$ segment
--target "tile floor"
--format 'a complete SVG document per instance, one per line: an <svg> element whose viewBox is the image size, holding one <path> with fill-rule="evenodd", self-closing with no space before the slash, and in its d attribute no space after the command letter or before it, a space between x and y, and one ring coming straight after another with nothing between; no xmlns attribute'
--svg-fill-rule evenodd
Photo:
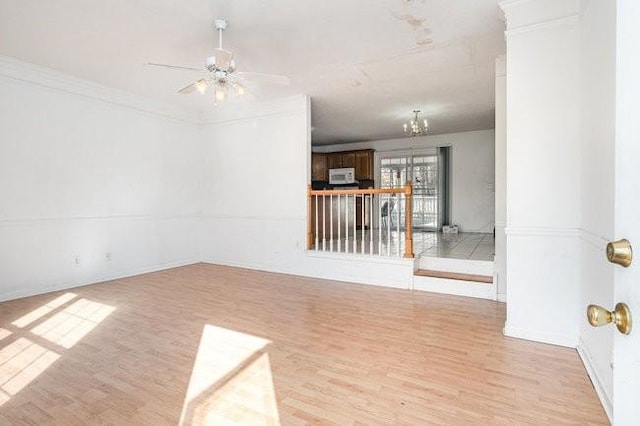
<svg viewBox="0 0 640 426"><path fill-rule="evenodd" d="M475 233L444 234L436 232L413 231L413 249L416 257L422 256L490 261L494 260L495 247L493 234ZM323 251L347 253L381 255L385 256L400 257L404 254L405 242L404 232L393 231L389 232L383 230L379 232L375 230L357 231L354 245L353 235L348 239L318 241L318 251Z"/></svg>
<svg viewBox="0 0 640 426"><path fill-rule="evenodd" d="M479 233L469 233L447 234L432 232L422 232L418 233L414 232L414 253L418 253L422 256L448 258L493 261L495 252L495 242L493 234Z"/></svg>

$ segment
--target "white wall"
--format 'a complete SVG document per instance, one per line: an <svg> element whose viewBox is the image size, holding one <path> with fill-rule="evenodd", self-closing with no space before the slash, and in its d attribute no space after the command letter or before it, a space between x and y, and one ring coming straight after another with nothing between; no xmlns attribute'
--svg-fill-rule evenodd
<svg viewBox="0 0 640 426"><path fill-rule="evenodd" d="M227 111L208 120L203 130L204 189L203 200L203 227L200 240L204 259L211 262L279 271L290 270L291 252L303 253L306 242L306 195L309 158L307 118L307 98L300 97L261 106L253 111L239 107L237 112Z"/></svg>
<svg viewBox="0 0 640 426"><path fill-rule="evenodd" d="M199 256L195 241L199 218L198 175L199 130L194 115L150 104L131 96L6 58L0 58L0 300L8 299L196 261Z"/></svg>
<svg viewBox="0 0 640 426"><path fill-rule="evenodd" d="M302 96L266 103L211 110L214 118L167 106L8 58L0 59L0 301L200 261L325 278L406 288L412 285L413 260L360 258L358 263L341 256L306 252L306 186L310 172L310 103Z"/></svg>
<svg viewBox="0 0 640 426"><path fill-rule="evenodd" d="M494 130L485 130L438 135L430 135L418 137L387 140L361 142L346 144L313 147L314 152L330 152L361 149L374 149L378 152L408 149L422 149L443 146L451 146L451 209L450 213L451 223L459 225L462 231L493 233L495 208L494 201Z"/></svg>
<svg viewBox="0 0 640 426"><path fill-rule="evenodd" d="M506 55L501 55L496 59L495 68L496 72L495 83L495 223L495 272L497 279L497 299L505 302L508 283L506 261L507 251L506 232L506 212L507 208L506 195L507 178L506 174L507 162L506 117Z"/></svg>
<svg viewBox="0 0 640 426"><path fill-rule="evenodd" d="M580 244L579 240L580 202L580 45L579 1L569 0L512 0L501 3L507 19L507 90L506 94L507 140L507 229L507 316L505 335L576 347L579 325L584 318L584 311L580 301Z"/></svg>
<svg viewBox="0 0 640 426"><path fill-rule="evenodd" d="M412 282L413 260L358 257L356 263L351 256L306 252L307 183L310 176L310 104L308 98L300 96L267 103L230 108L205 118L202 156L204 163L203 225L200 231L200 246L203 260L212 263L330 279L403 288L409 288Z"/></svg>
<svg viewBox="0 0 640 426"><path fill-rule="evenodd" d="M581 26L582 59L581 63L582 83L581 185L581 257L581 304L583 308L590 304L597 304L608 307L614 306L613 292L614 266L605 261L604 251L607 241L613 239L614 233L615 118L616 2L604 0L590 0L584 2ZM580 339L578 348L610 419L612 412L613 372L611 367L613 340L613 331L609 328L593 328L585 321L580 321Z"/></svg>

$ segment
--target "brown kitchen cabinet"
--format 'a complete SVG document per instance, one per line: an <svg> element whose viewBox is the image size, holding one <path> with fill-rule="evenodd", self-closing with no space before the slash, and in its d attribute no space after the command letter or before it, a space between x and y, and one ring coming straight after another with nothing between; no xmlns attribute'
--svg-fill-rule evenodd
<svg viewBox="0 0 640 426"><path fill-rule="evenodd" d="M324 153L312 153L312 169L311 173L313 181L329 181L328 172L328 168L327 159L328 155Z"/></svg>
<svg viewBox="0 0 640 426"><path fill-rule="evenodd" d="M342 168L342 155L341 151L336 153L331 153L327 154L327 163L328 169Z"/></svg>
<svg viewBox="0 0 640 426"><path fill-rule="evenodd" d="M355 178L358 180L374 180L374 166L374 159L373 150L362 150L354 152L354 156Z"/></svg>
<svg viewBox="0 0 640 426"><path fill-rule="evenodd" d="M356 157L354 152L345 152L343 153L342 154L342 166L340 167L347 168L355 168L356 166Z"/></svg>
<svg viewBox="0 0 640 426"><path fill-rule="evenodd" d="M335 152L326 154L326 159L327 169L344 168L355 168L355 178L358 180L374 180L373 172L374 152L373 150L358 150L356 151L351 151Z"/></svg>

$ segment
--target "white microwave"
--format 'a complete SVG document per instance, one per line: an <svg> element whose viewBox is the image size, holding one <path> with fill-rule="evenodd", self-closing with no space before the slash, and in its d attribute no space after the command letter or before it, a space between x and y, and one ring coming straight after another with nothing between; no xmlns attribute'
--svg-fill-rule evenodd
<svg viewBox="0 0 640 426"><path fill-rule="evenodd" d="M336 169L329 169L329 183L333 185L347 184L351 184L356 183L355 178L355 168L338 168Z"/></svg>

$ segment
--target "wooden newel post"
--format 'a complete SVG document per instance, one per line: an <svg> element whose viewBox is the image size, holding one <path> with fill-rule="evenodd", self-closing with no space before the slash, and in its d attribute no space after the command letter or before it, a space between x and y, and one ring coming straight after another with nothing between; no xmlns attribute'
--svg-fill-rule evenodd
<svg viewBox="0 0 640 426"><path fill-rule="evenodd" d="M308 185L307 200L307 249L312 250L314 237L312 230L312 199L311 192L312 188L311 184Z"/></svg>
<svg viewBox="0 0 640 426"><path fill-rule="evenodd" d="M412 227L412 184L408 181L406 184L404 194L405 192L405 251L404 258L414 258L413 248Z"/></svg>

